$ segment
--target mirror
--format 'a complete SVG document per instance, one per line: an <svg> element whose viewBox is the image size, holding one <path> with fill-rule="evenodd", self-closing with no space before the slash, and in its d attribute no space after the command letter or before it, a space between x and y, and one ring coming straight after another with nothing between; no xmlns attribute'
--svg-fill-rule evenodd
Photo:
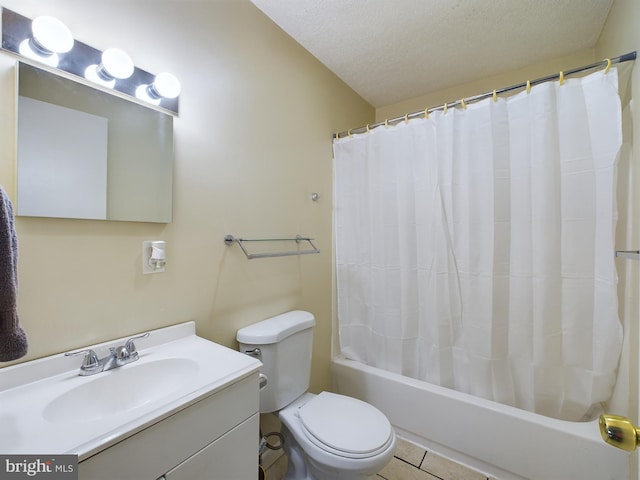
<svg viewBox="0 0 640 480"><path fill-rule="evenodd" d="M18 61L18 136L16 213L20 216L93 219L169 223L172 219L173 125L172 116Z"/></svg>

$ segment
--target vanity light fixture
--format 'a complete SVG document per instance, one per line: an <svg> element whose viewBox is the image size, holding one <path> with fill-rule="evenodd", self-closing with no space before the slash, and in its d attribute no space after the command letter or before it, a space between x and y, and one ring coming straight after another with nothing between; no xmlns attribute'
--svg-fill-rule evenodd
<svg viewBox="0 0 640 480"><path fill-rule="evenodd" d="M101 54L101 63L97 65L95 64L89 65L85 70L84 75L87 79L99 84L112 88L115 86L116 80L121 80L129 78L134 72L135 67L132 60L126 52L116 48L109 48Z"/></svg>
<svg viewBox="0 0 640 480"><path fill-rule="evenodd" d="M73 38L69 29L58 19L48 16L40 16L32 20L1 6L2 16L2 50L13 53L27 63L37 63L46 65L57 70L89 81L97 87L128 99L143 103L150 108L174 115L178 115L179 107L180 83L174 75L166 72L156 75L136 67L130 57L124 51L114 48L109 48L103 52Z"/></svg>
<svg viewBox="0 0 640 480"><path fill-rule="evenodd" d="M63 54L68 52L73 48L74 42L73 35L67 26L55 17L47 16L40 16L31 21L31 35L20 43L19 49L19 53L24 56L41 62L53 67L57 67L59 62L59 54Z"/></svg>

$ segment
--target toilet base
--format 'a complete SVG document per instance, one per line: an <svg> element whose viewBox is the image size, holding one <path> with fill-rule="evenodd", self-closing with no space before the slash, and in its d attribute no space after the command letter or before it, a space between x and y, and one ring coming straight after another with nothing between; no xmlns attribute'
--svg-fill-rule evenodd
<svg viewBox="0 0 640 480"><path fill-rule="evenodd" d="M288 461L288 466L283 480L316 480L310 476L305 459L305 455L301 448L296 443L288 429L283 424L282 426L281 432L283 436L283 449Z"/></svg>
<svg viewBox="0 0 640 480"><path fill-rule="evenodd" d="M371 476L351 471L341 471L334 469L329 469L323 465L319 465L308 456L297 443L290 432L285 425L282 425L283 445L283 449L288 461L288 467L283 480L375 480L375 475Z"/></svg>

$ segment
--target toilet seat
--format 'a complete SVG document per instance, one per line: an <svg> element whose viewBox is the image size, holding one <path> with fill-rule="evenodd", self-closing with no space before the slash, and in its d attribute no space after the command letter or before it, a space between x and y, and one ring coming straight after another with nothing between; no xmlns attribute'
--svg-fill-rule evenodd
<svg viewBox="0 0 640 480"><path fill-rule="evenodd" d="M316 446L329 453L343 457L356 459L373 457L386 450L393 441L394 437L391 426L387 418L377 409L371 405L354 398L327 392L322 392L298 408L296 413L305 436Z"/></svg>

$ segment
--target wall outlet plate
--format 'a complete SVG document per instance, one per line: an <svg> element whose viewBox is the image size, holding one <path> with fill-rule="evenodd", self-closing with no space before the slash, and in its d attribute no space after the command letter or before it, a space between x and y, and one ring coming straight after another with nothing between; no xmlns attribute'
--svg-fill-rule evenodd
<svg viewBox="0 0 640 480"><path fill-rule="evenodd" d="M165 271L165 267L164 263L161 267L155 267L150 263L152 250L152 241L142 241L142 273L145 274L163 273Z"/></svg>

